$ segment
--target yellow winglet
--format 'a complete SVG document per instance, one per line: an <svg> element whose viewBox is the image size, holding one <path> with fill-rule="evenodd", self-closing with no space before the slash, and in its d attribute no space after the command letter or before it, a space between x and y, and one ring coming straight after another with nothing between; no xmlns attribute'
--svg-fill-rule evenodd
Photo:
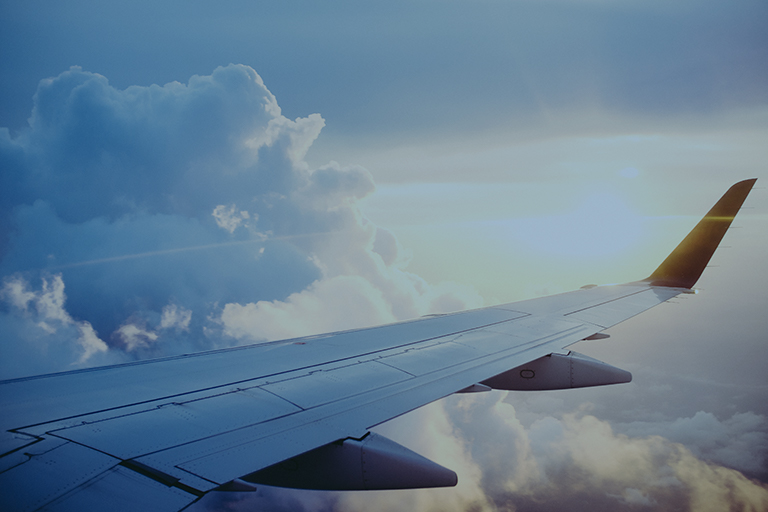
<svg viewBox="0 0 768 512"><path fill-rule="evenodd" d="M734 184L652 274L646 279L651 285L660 286L686 288L692 288L701 275L712 256L757 179L749 179Z"/></svg>

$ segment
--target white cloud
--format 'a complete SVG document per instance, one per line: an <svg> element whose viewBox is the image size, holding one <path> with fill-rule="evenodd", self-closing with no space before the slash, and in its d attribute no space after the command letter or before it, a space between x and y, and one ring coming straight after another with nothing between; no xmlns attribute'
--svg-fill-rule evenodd
<svg viewBox="0 0 768 512"><path fill-rule="evenodd" d="M168 329L173 328L184 331L188 331L192 316L192 311L184 308L175 304L169 304L163 308L159 329Z"/></svg>
<svg viewBox="0 0 768 512"><path fill-rule="evenodd" d="M34 292L26 290L27 284L20 276L14 276L10 278L6 278L2 289L0 292L0 297L2 297L17 309L26 312L29 304L31 302L35 299L37 295Z"/></svg>
<svg viewBox="0 0 768 512"><path fill-rule="evenodd" d="M640 490L631 487L624 490L621 496L619 497L620 501L628 505L643 506L649 507L654 505L657 503L648 497L645 493Z"/></svg>
<svg viewBox="0 0 768 512"><path fill-rule="evenodd" d="M303 160L308 149L319 135L321 130L325 126L325 122L319 114L312 114L305 118L298 118L293 121L281 116L276 116L270 120L266 133L268 137L264 140L269 147L278 144L293 163L303 168L307 168Z"/></svg>
<svg viewBox="0 0 768 512"><path fill-rule="evenodd" d="M633 437L615 433L609 423L584 412L542 417L526 428L518 421L515 407L503 401L503 395L488 394L482 397L472 396L450 399L448 409L455 426L471 448L473 461L483 472L483 489L494 502L510 498L513 502L547 502L554 510L577 495L584 505L576 510L598 508L597 503L640 505L652 510L666 510L680 508L695 510L721 510L736 506L748 510L759 510L768 505L768 486L749 480L737 471L700 459L682 445L657 436Z"/></svg>
<svg viewBox="0 0 768 512"><path fill-rule="evenodd" d="M416 276L392 267L383 266L369 250L361 250L356 254L352 251L334 260L326 255L319 258L324 265L326 276L301 292L292 294L284 301L263 301L245 304L231 303L225 305L218 319L223 327L224 334L242 340L272 340L377 325L434 313L442 313L480 306L483 301L473 289L452 283L442 283L432 287ZM337 271L342 258L346 258L348 267L342 272ZM334 276L328 265L338 273Z"/></svg>
<svg viewBox="0 0 768 512"><path fill-rule="evenodd" d="M243 340L272 340L303 336L319 333L392 322L395 318L391 311L391 306L384 298L381 292L375 288L366 280L358 276L338 276L316 282L306 290L291 295L284 301L263 301L244 305L233 303L225 305L220 318L223 325L225 334Z"/></svg>
<svg viewBox="0 0 768 512"><path fill-rule="evenodd" d="M215 207L212 213L218 226L232 234L244 221L250 219L250 213L244 210L236 213L236 205L233 204L228 207L225 205L219 205Z"/></svg>
<svg viewBox="0 0 768 512"><path fill-rule="evenodd" d="M90 323L86 322L78 322L77 326L80 332L80 335L78 339L83 352L78 361L81 364L88 362L92 356L100 352L106 352L108 349L107 345L100 339Z"/></svg>
<svg viewBox="0 0 768 512"><path fill-rule="evenodd" d="M478 305L483 301L472 289L446 283L434 286L404 269L408 258L393 234L379 229L362 215L358 202L376 189L367 169L332 162L313 169L303 159L326 122L317 114L291 120L283 116L276 100L255 71L245 65L219 67L209 76L194 76L187 82L116 90L103 76L74 68L39 84L29 128L15 137L3 131L0 156L7 165L11 189L0 204L0 227L9 226L13 242L0 250L0 275L53 267L66 279L72 308L104 334L114 350L142 358L221 346L249 339L269 339L381 323ZM58 288L50 288L36 299L42 316L39 328L50 330L51 317L62 310ZM19 289L8 295L23 309L33 300Z"/></svg>
<svg viewBox="0 0 768 512"><path fill-rule="evenodd" d="M215 69L211 76L194 76L185 84L174 82L162 86L113 88L104 76L74 68L39 84L29 129L14 137L3 131L0 155L12 176L10 194L4 194L1 226L10 226L14 242L0 250L0 276L54 266L67 282L71 306L103 333L115 350L130 352L132 357L146 357L225 345L234 341L215 336L217 320L237 339L264 339L389 321L480 303L473 290L443 285L433 287L405 270L402 249L390 232L380 231L359 212L358 201L376 190L370 172L358 166L342 166L334 162L312 170L303 158L325 124L318 114L292 120L286 118L256 72L247 66L232 65ZM9 280L7 295L22 311L34 302L44 331L62 310L62 280L52 282L36 297ZM254 320L243 315L254 310Z"/></svg>
<svg viewBox="0 0 768 512"><path fill-rule="evenodd" d="M623 432L631 436L648 435L659 435L674 442L681 443L695 455L700 458L745 472L757 474L768 470L768 422L765 417L752 412L736 413L731 417L721 421L712 413L700 411L690 418L678 418L672 421L640 421L619 425Z"/></svg>
<svg viewBox="0 0 768 512"><path fill-rule="evenodd" d="M147 348L150 344L158 339L158 335L154 332L150 331L143 327L132 323L128 323L123 325L115 331L115 335L125 346L127 351L130 352L134 351L140 348Z"/></svg>
<svg viewBox="0 0 768 512"><path fill-rule="evenodd" d="M64 304L66 300L64 293L64 284L61 275L55 275L50 279L42 278L42 289L35 299L37 312L45 319L60 322L64 324L71 323L72 319L64 309Z"/></svg>
<svg viewBox="0 0 768 512"><path fill-rule="evenodd" d="M318 511L322 510L347 511L364 509L373 511L410 510L415 512L515 510L521 512L548 510L592 511L630 508L651 511L682 510L710 511L729 510L763 511L768 505L768 486L748 479L737 471L702 460L682 445L655 435L636 437L616 433L607 422L583 411L555 416L543 415L526 427L522 423L514 406L507 402L505 392L493 392L473 395L455 395L379 426L376 431L457 472L459 479L458 487L395 492L335 493L266 488L253 495L240 495L240 503L230 505L235 510L265 509L280 510L291 502L294 510ZM198 505L203 509L207 502L216 503L216 497L210 496Z"/></svg>
<svg viewBox="0 0 768 512"><path fill-rule="evenodd" d="M26 375L27 367L53 369L67 369L93 363L95 356L107 352L109 346L100 339L90 323L73 319L65 308L66 299L64 282L60 274L42 277L40 290L30 290L28 282L19 274L5 278L0 294L0 298L12 307L8 312L0 314L0 325L11 328L5 333L4 350L5 364L0 365L0 378ZM27 361L20 365L17 357L30 357L30 352L41 361Z"/></svg>

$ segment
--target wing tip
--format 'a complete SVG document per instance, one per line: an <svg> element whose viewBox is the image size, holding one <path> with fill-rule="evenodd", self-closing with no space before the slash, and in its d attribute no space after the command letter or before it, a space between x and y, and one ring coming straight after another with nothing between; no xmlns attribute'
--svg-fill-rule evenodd
<svg viewBox="0 0 768 512"><path fill-rule="evenodd" d="M730 187L710 210L693 229L652 274L644 280L654 286L658 286L690 289L695 285L742 205L756 182L758 178L750 178L736 183Z"/></svg>

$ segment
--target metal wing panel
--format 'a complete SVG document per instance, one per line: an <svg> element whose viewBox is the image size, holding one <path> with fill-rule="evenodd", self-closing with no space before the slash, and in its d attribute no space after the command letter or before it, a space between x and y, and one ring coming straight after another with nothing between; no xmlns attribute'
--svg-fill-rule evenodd
<svg viewBox="0 0 768 512"><path fill-rule="evenodd" d="M566 318L591 323L603 328L607 328L617 324L656 305L680 294L683 290L666 288L652 288L650 289L642 289L630 295L617 299L613 299L600 304L586 307L565 315Z"/></svg>
<svg viewBox="0 0 768 512"><path fill-rule="evenodd" d="M576 310L601 304L627 295L648 288L647 284L627 284L623 285L589 286L577 290L549 296L536 298L523 301L493 306L493 309L501 309L519 312L539 317L558 315L563 315Z"/></svg>
<svg viewBox="0 0 768 512"><path fill-rule="evenodd" d="M551 317L518 319L451 337L458 342L464 337L480 346L484 344L508 344L506 350L470 359L445 361L440 369L430 372L411 369L422 375L324 406L308 410L291 417L279 419L269 425L255 425L246 429L152 455L150 460L161 461L215 482L222 483L257 469L257 465L267 466L303 452L316 446L347 436L358 437L370 427L397 416L491 376L572 344L600 330L592 324L563 319L563 314L571 312L567 310ZM575 292L579 299L567 298L560 304L570 304L572 308L588 304L597 309L610 297L612 309L617 307L619 296L627 297L625 314L629 317L650 306L649 301L638 304L631 298L642 286L600 290L597 298L590 290ZM411 350L391 357L420 356L423 350L432 350L450 343L441 343L419 350ZM516 332L514 337L506 333L489 332L489 329ZM518 303L519 309L525 310L524 303ZM658 304L664 297L656 296Z"/></svg>
<svg viewBox="0 0 768 512"><path fill-rule="evenodd" d="M201 441L199 446L187 446L154 455L154 460L176 455L180 459L174 463L177 467L209 480L222 483L302 453L316 447L347 437L360 437L371 427L412 410L441 397L455 392L458 383L462 388L480 380L490 370L497 373L525 362L528 358L507 357L488 367L466 363L460 373L444 371L431 373L429 378L413 379L387 389L380 389L358 398L353 402L344 401L300 413L295 419L276 428L277 432L264 438L261 425L213 439ZM210 452L189 460L182 460L195 455L197 451ZM182 450L187 453L174 453Z"/></svg>
<svg viewBox="0 0 768 512"><path fill-rule="evenodd" d="M119 460L91 449L71 443L63 442L57 439L49 439L36 444L21 454L23 458L18 465L0 474L0 509L6 511L24 512L37 510L44 505L117 465Z"/></svg>
<svg viewBox="0 0 768 512"><path fill-rule="evenodd" d="M176 467L217 483L222 483L296 455L315 447L345 437L360 437L371 427L496 374L557 349L562 345L573 343L594 332L593 326L582 326L577 329L570 326L565 333L557 330L512 345L503 353L484 355L467 360L453 361L453 365L441 368L417 377L386 385L352 397L307 410L297 414L153 454L140 460L148 464L163 464L165 468ZM505 336L487 332L486 336ZM350 386L355 387L355 382L348 382Z"/></svg>
<svg viewBox="0 0 768 512"><path fill-rule="evenodd" d="M199 497L147 478L135 472L120 466L116 466L87 482L78 486L59 498L41 508L41 512L74 512L104 510L106 503L110 512L133 512L140 511L169 512L181 510Z"/></svg>
<svg viewBox="0 0 768 512"><path fill-rule="evenodd" d="M202 391L245 383L275 375L360 356L501 322L517 317L519 313L490 308L428 318L379 327L248 346L141 362L33 377L0 382L0 409L4 411L0 424L3 431L88 414L185 396Z"/></svg>
<svg viewBox="0 0 768 512"><path fill-rule="evenodd" d="M344 367L317 371L310 374L277 382L263 386L262 389L274 394L296 405L302 409L309 409L330 402L344 399L408 379L412 376L398 369L372 361L356 362Z"/></svg>
<svg viewBox="0 0 768 512"><path fill-rule="evenodd" d="M401 353L381 358L379 362L406 372L412 376L420 376L458 364L462 362L474 360L487 354L473 347L454 342L451 340L424 347L411 349Z"/></svg>
<svg viewBox="0 0 768 512"><path fill-rule="evenodd" d="M52 434L99 450L124 460L215 435L297 412L301 409L295 405L259 388L253 388L190 401L168 403L143 412L119 416L109 419L51 431Z"/></svg>

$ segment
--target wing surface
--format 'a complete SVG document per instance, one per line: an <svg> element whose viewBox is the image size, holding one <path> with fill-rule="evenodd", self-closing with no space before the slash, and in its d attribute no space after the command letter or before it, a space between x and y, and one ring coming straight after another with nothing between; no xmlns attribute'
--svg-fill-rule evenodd
<svg viewBox="0 0 768 512"><path fill-rule="evenodd" d="M180 510L211 490L237 488L238 479L333 443L365 439L371 427L448 395L483 384L491 378L554 354L565 354L567 347L687 291L696 282L688 266L664 263L648 280L622 285L593 287L553 296L371 328L98 368L0 382L0 509L16 511L48 510L53 511L87 510L108 502L113 510ZM733 218L755 180L736 184L723 198L737 194L741 198L707 215ZM690 252L708 251L707 262L723 235L718 231L686 245L675 261L687 259Z"/></svg>

